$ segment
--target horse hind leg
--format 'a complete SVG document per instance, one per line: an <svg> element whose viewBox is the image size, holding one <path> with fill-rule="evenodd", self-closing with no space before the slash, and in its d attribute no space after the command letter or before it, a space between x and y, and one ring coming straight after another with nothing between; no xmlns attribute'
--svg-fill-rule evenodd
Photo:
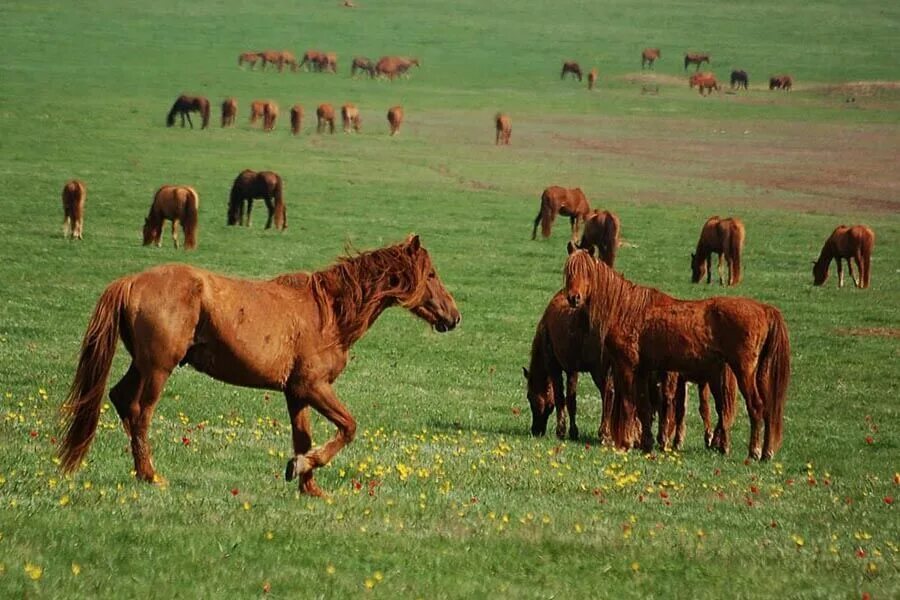
<svg viewBox="0 0 900 600"><path fill-rule="evenodd" d="M171 372L156 368L148 376L140 378L140 390L139 411L136 415L133 404L130 408L130 420L131 446L137 478L149 482L157 482L161 481L156 472L153 464L151 448L147 436L153 414L163 388Z"/></svg>
<svg viewBox="0 0 900 600"><path fill-rule="evenodd" d="M247 200L246 225L247 227L251 227L251 216L253 203L253 199L251 198ZM241 216L242 226L243 224L243 211Z"/></svg>
<svg viewBox="0 0 900 600"><path fill-rule="evenodd" d="M843 265L842 260L839 256L836 261L836 265L838 276L838 280L839 288L843 288L844 284L844 280Z"/></svg>
<svg viewBox="0 0 900 600"><path fill-rule="evenodd" d="M109 397L122 423L123 428L127 437L131 439L132 422L137 419L140 413L140 398L143 386L143 381L133 361L126 373L115 386L110 389Z"/></svg>
<svg viewBox="0 0 900 600"><path fill-rule="evenodd" d="M743 368L739 365L734 365L732 369L736 375L739 388L745 400L750 421L750 431L748 449L748 454L751 459L760 460L762 456L762 451L760 443L760 436L764 423L764 405L763 400L757 388L755 374L749 369Z"/></svg>
<svg viewBox="0 0 900 600"><path fill-rule="evenodd" d="M850 259L847 260L849 274L854 283L857 288L863 288L863 260L861 254L857 253L853 259L856 263L858 277L854 276L852 265Z"/></svg>
<svg viewBox="0 0 900 600"><path fill-rule="evenodd" d="M287 405L291 421L294 456L304 456L312 447L312 441L310 421L310 407L300 398L287 394ZM323 496L324 494L315 482L312 470L299 475L299 485L301 492L314 496ZM286 480L290 480L291 473L286 472Z"/></svg>
<svg viewBox="0 0 900 600"><path fill-rule="evenodd" d="M177 251L179 247L177 228L178 224L179 223L177 219L172 219L172 237L174 242L174 246Z"/></svg>
<svg viewBox="0 0 900 600"><path fill-rule="evenodd" d="M725 258L725 253L724 251L718 255L717 268L717 273L719 280L719 285L725 285L725 280L723 274L723 258ZM730 269L730 263L728 267Z"/></svg>
<svg viewBox="0 0 900 600"><path fill-rule="evenodd" d="M268 211L267 223L266 221L265 229L268 229L272 227L273 220L274 216L274 205L272 199L268 197L263 198Z"/></svg>

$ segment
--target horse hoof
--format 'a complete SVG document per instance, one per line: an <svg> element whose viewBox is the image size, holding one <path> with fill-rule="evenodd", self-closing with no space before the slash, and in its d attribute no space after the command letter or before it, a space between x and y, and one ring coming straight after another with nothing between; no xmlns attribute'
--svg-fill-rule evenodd
<svg viewBox="0 0 900 600"><path fill-rule="evenodd" d="M287 462L285 473L285 481L290 482L296 477L306 474L312 470L312 465L305 455L298 455Z"/></svg>
<svg viewBox="0 0 900 600"><path fill-rule="evenodd" d="M299 486L300 493L315 497L323 498L327 496L316 483L311 474L301 479Z"/></svg>
<svg viewBox="0 0 900 600"><path fill-rule="evenodd" d="M748 458L752 460L761 460L761 450L757 448L750 450Z"/></svg>

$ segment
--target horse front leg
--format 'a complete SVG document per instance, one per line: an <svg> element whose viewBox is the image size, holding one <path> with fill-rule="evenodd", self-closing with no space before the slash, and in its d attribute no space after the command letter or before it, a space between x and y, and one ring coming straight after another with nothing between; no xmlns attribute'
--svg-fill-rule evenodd
<svg viewBox="0 0 900 600"><path fill-rule="evenodd" d="M653 423L653 407L650 394L656 391L656 387L653 383L649 372L639 372L635 378L635 398L637 402L637 415L641 425L641 436L640 447L643 452L648 453L653 452L654 442L652 429Z"/></svg>
<svg viewBox="0 0 900 600"><path fill-rule="evenodd" d="M272 227L273 220L274 216L274 207L272 199L268 197L264 197L264 201L266 205L268 212L268 216L266 224L264 229L268 229Z"/></svg>
<svg viewBox="0 0 900 600"><path fill-rule="evenodd" d="M312 448L312 442L310 420L310 408L302 398L287 392L286 395L288 411L290 416L294 456L303 456ZM314 496L323 496L324 494L315 482L312 471L299 474L299 487L301 492ZM286 471L286 480L290 480ZM289 469L291 463L287 463Z"/></svg>
<svg viewBox="0 0 900 600"><path fill-rule="evenodd" d="M176 250L179 248L177 229L178 221L177 219L172 219L172 237L174 242L174 246Z"/></svg>
<svg viewBox="0 0 900 600"><path fill-rule="evenodd" d="M246 226L249 227L251 226L251 216L253 203L253 199L247 199L247 213ZM243 214L242 216L242 222L243 220Z"/></svg>
<svg viewBox="0 0 900 600"><path fill-rule="evenodd" d="M712 254L710 253L705 260L706 265L707 279L707 284L711 284L711 278L712 258Z"/></svg>
<svg viewBox="0 0 900 600"><path fill-rule="evenodd" d="M679 374L676 386L674 401L675 428L673 446L674 450L681 450L683 445L686 431L686 424L685 420L686 412L686 395L687 381Z"/></svg>
<svg viewBox="0 0 900 600"><path fill-rule="evenodd" d="M838 277L839 288L842 288L844 285L844 280L843 265L842 260L839 256L836 261Z"/></svg>
<svg viewBox="0 0 900 600"><path fill-rule="evenodd" d="M854 256L853 260L855 260L857 266L857 270L859 277L855 276L854 275L851 259L847 258L847 263L849 274L855 285L858 288L862 287L862 266L861 259L859 254Z"/></svg>
<svg viewBox="0 0 900 600"><path fill-rule="evenodd" d="M725 281L723 275L723 259L725 256L725 252L718 254L717 268L717 272L719 280L719 285L725 285ZM730 261L729 263L729 272L730 270Z"/></svg>
<svg viewBox="0 0 900 600"><path fill-rule="evenodd" d="M191 129L193 129L193 126L190 114L189 112L184 113L184 114L186 117Z"/></svg>
<svg viewBox="0 0 900 600"><path fill-rule="evenodd" d="M579 436L579 431L576 424L577 402L577 388L579 375L577 370L567 374L566 389L566 404L569 415L569 430L568 434L570 440L577 440Z"/></svg>

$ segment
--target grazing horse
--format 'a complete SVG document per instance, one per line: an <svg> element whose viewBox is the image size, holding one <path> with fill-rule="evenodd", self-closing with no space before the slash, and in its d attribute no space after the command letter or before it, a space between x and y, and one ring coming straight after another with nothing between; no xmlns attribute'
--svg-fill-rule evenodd
<svg viewBox="0 0 900 600"><path fill-rule="evenodd" d="M256 100L251 103L250 108L250 124L253 125L260 119L264 120L265 108L268 102L260 100Z"/></svg>
<svg viewBox="0 0 900 600"><path fill-rule="evenodd" d="M281 72L285 65L289 65L292 72L298 72L298 63L296 57L292 52L288 51L282 51L279 62L279 72Z"/></svg>
<svg viewBox="0 0 900 600"><path fill-rule="evenodd" d="M585 217L583 232L579 247L585 249L597 248L599 258L610 267L614 267L617 250L620 244L619 234L620 228L620 220L614 213L607 211L594 210Z"/></svg>
<svg viewBox="0 0 900 600"><path fill-rule="evenodd" d="M615 385L615 402L612 413L612 435L617 446L626 448L628 428L636 408L642 427L641 448L648 452L653 448L650 386L652 373L662 371L686 372L709 381L720 376L725 364L734 372L750 416L749 456L753 459L771 459L781 445L785 396L790 377L790 344L784 319L776 308L747 298L716 297L695 301L678 300L656 289L634 284L583 250L570 246L570 254L565 266L565 288L568 301L574 309L583 304L588 308L591 328L599 333L598 338L611 359ZM765 428L763 443L760 448L760 428Z"/></svg>
<svg viewBox="0 0 900 600"><path fill-rule="evenodd" d="M268 210L268 218L265 228L270 229L274 220L275 230L282 230L287 227L286 218L286 208L283 197L283 180L278 174L271 171L256 172L246 168L236 178L231 188L228 210L227 225L241 225L250 226L253 200L259 198L263 198ZM247 203L246 222L244 220L244 201Z"/></svg>
<svg viewBox="0 0 900 600"><path fill-rule="evenodd" d="M331 134L334 134L335 128L335 112L333 106L328 103L323 103L318 106L316 111L317 117L317 133L322 134L327 126Z"/></svg>
<svg viewBox="0 0 900 600"><path fill-rule="evenodd" d="M324 55L325 54L317 50L311 49L305 52L299 64L299 68L307 67L307 71L311 71L313 70L317 71L321 69L321 60Z"/></svg>
<svg viewBox="0 0 900 600"><path fill-rule="evenodd" d="M813 272L815 285L823 285L827 279L830 264L832 259L836 260L839 289L844 283L844 278L841 259L845 259L851 276L857 288L869 288L871 257L875 241L875 234L872 229L864 225L857 225L851 226L839 225L832 233L826 241L822 249L818 260L814 262ZM859 278L854 277L851 258L856 262Z"/></svg>
<svg viewBox="0 0 900 600"><path fill-rule="evenodd" d="M578 63L574 61L565 61L562 66L560 77L560 79L563 79L567 73L571 73L579 82L582 81L582 71Z"/></svg>
<svg viewBox="0 0 900 600"><path fill-rule="evenodd" d="M654 63L657 59L661 58L661 53L659 48L645 48L642 52L642 70L646 67L653 68Z"/></svg>
<svg viewBox="0 0 900 600"><path fill-rule="evenodd" d="M353 131L359 133L361 125L361 119L359 110L355 105L348 103L341 106L341 112L343 129L345 133L349 133L351 130L351 126Z"/></svg>
<svg viewBox="0 0 900 600"><path fill-rule="evenodd" d="M262 70L265 70L266 66L270 64L278 66L280 72L283 68L282 55L281 51L267 50L259 53L262 61Z"/></svg>
<svg viewBox="0 0 900 600"><path fill-rule="evenodd" d="M262 58L261 54L258 52L244 52L239 55L238 64L240 67L245 63L249 63L251 71L255 67L256 63Z"/></svg>
<svg viewBox="0 0 900 600"><path fill-rule="evenodd" d="M269 101L264 104L263 109L263 127L264 131L273 131L279 113L279 109L276 103Z"/></svg>
<svg viewBox="0 0 900 600"><path fill-rule="evenodd" d="M711 95L712 90L720 91L716 78L712 73L705 72L703 73L696 73L689 78L689 88L693 89L696 85L701 96L703 96L705 91L707 95Z"/></svg>
<svg viewBox="0 0 900 600"><path fill-rule="evenodd" d="M749 77L746 71L742 70L732 70L730 77L730 81L731 89L742 89L747 90L749 83Z"/></svg>
<svg viewBox="0 0 900 600"><path fill-rule="evenodd" d="M322 495L313 478L313 471L328 464L338 451L354 439L357 423L335 393L333 383L348 364L350 347L361 338L385 309L398 304L430 324L438 332L451 331L461 318L452 295L446 290L418 236L410 236L404 243L346 257L322 271L289 273L267 281L232 278L180 263L159 266L113 281L99 298L84 337L75 377L62 409L65 419L65 434L59 449L61 469L68 474L79 467L95 435L103 404L103 394L120 337L132 359L126 374L108 393L131 444L136 478L149 482L163 481L154 468L148 434L152 415L168 378L178 365L189 365L213 378L229 384L284 392L292 428L293 455L286 465L285 480L299 477L300 491L313 495ZM336 435L322 446L312 447L311 408L322 415L337 428Z"/></svg>
<svg viewBox="0 0 900 600"><path fill-rule="evenodd" d="M375 64L375 74L379 76L386 76L391 80L400 75L405 75L412 66L419 67L421 62L416 58L394 56L384 56Z"/></svg>
<svg viewBox="0 0 900 600"><path fill-rule="evenodd" d="M177 224L180 222L185 238L184 248L187 250L195 248L197 244L199 197L194 188L187 186L164 185L157 190L148 215L145 220L143 231L143 245L156 244L157 247L161 246L162 227L166 219L171 220L172 224L172 235L175 248L178 248Z"/></svg>
<svg viewBox="0 0 900 600"><path fill-rule="evenodd" d="M234 126L238 110L237 102L235 98L228 98L221 104L221 124L223 128L229 126Z"/></svg>
<svg viewBox="0 0 900 600"><path fill-rule="evenodd" d="M693 64L696 66L696 70L699 71L699 67L703 62L710 63L710 55L706 53L686 53L684 57L684 70L687 70L688 65Z"/></svg>
<svg viewBox="0 0 900 600"><path fill-rule="evenodd" d="M497 113L494 118L495 122L496 137L495 138L495 145L501 145L499 144L509 145L512 130L511 125L511 120L509 116L503 113Z"/></svg>
<svg viewBox="0 0 900 600"><path fill-rule="evenodd" d="M387 114L387 118L390 126L390 135L393 136L398 133L404 118L404 112L402 106L397 105L390 108Z"/></svg>
<svg viewBox="0 0 900 600"><path fill-rule="evenodd" d="M354 57L351 66L351 76L355 78L358 71L364 71L368 73L371 79L375 77L375 65L373 61L366 57Z"/></svg>
<svg viewBox="0 0 900 600"><path fill-rule="evenodd" d="M571 226L571 239L577 239L579 223L586 219L591 210L589 203L583 192L580 188L573 188L569 189L558 186L550 186L543 191L539 211L534 221L532 240L536 239L538 226L540 223L542 236L545 238L549 237L557 214L569 217Z"/></svg>
<svg viewBox="0 0 900 600"><path fill-rule="evenodd" d="M769 89L772 90L777 89L781 89L785 91L790 91L792 88L793 80L792 76L785 74L771 77L769 81Z"/></svg>
<svg viewBox="0 0 900 600"><path fill-rule="evenodd" d="M592 68L588 75L588 90L592 90L597 80L598 76L598 68Z"/></svg>
<svg viewBox="0 0 900 600"><path fill-rule="evenodd" d="M62 203L64 215L63 232L64 237L81 240L83 239L83 225L84 209L86 197L86 186L81 180L73 179L66 183L62 190Z"/></svg>
<svg viewBox="0 0 900 600"><path fill-rule="evenodd" d="M296 104L290 109L291 129L292 135L296 135L300 133L303 115L303 109L300 104Z"/></svg>
<svg viewBox="0 0 900 600"><path fill-rule="evenodd" d="M322 53L315 59L315 69L319 72L330 72L336 75L337 71L337 55L332 52L327 53Z"/></svg>
<svg viewBox="0 0 900 600"><path fill-rule="evenodd" d="M726 218L722 219L717 216L713 216L706 221L701 230L695 253L691 254L692 283L698 283L705 275L707 279L707 284L711 283L712 253L718 253L717 271L721 285L726 285L723 275L722 262L723 256L727 265L728 275L727 285L731 286L738 285L742 280L741 261L745 235L745 228L742 222L736 218Z"/></svg>
<svg viewBox="0 0 900 600"><path fill-rule="evenodd" d="M206 129L208 125L210 116L210 104L207 98L200 96L195 96L181 95L176 100L167 116L166 123L168 127L174 126L176 113L180 115L181 119L181 126L185 127L185 117L191 128L194 128L190 116L190 112L200 112L202 119L202 129Z"/></svg>

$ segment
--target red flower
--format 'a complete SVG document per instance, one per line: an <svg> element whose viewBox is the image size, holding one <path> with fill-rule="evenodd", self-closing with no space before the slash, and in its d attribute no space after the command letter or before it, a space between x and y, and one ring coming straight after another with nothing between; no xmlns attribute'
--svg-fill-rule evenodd
<svg viewBox="0 0 900 600"><path fill-rule="evenodd" d="M813 477L809 477L808 480L808 484L811 486L815 486L816 484L816 479Z"/></svg>
<svg viewBox="0 0 900 600"><path fill-rule="evenodd" d="M770 527L773 528L777 528L778 526L777 522L774 520L773 519L770 523Z"/></svg>
<svg viewBox="0 0 900 600"><path fill-rule="evenodd" d="M352 485L355 490L360 490L362 486L362 484L354 478L353 480L352 478Z"/></svg>
<svg viewBox="0 0 900 600"><path fill-rule="evenodd" d="M874 438L871 436L866 436L865 440L868 445L870 445L874 444Z"/></svg>
<svg viewBox="0 0 900 600"><path fill-rule="evenodd" d="M720 469L718 468L717 467L714 471L714 475L717 476L719 476L721 473Z"/></svg>
<svg viewBox="0 0 900 600"><path fill-rule="evenodd" d="M750 490L752 494L758 494L759 492L759 490L757 486L755 485L751 485L750 488Z"/></svg>
<svg viewBox="0 0 900 600"><path fill-rule="evenodd" d="M856 553L855 553L857 557L861 559L866 557L866 552L865 550L861 548L857 548Z"/></svg>
<svg viewBox="0 0 900 600"><path fill-rule="evenodd" d="M512 408L512 413L514 416L518 416L521 414L521 410L517 407L513 407L515 408Z"/></svg>
<svg viewBox="0 0 900 600"><path fill-rule="evenodd" d="M232 488L231 491L231 495L233 496L237 496L239 493L239 489L237 488Z"/></svg>
<svg viewBox="0 0 900 600"><path fill-rule="evenodd" d="M182 437L182 444L185 446L189 446L191 442L191 440L190 439L186 437Z"/></svg>
<svg viewBox="0 0 900 600"><path fill-rule="evenodd" d="M38 432L35 430L31 430L29 433L30 437L33 438L37 437L38 436Z"/></svg>
<svg viewBox="0 0 900 600"><path fill-rule="evenodd" d="M660 493L660 497L664 499L666 499L670 496L669 495L665 490L661 490Z"/></svg>
<svg viewBox="0 0 900 600"><path fill-rule="evenodd" d="M476 496L472 496L470 499L470 503L472 504L476 504L478 503L478 499Z"/></svg>
<svg viewBox="0 0 900 600"><path fill-rule="evenodd" d="M891 496L887 496L883 498L883 500L884 502L889 505L892 505L893 501L893 497Z"/></svg>

